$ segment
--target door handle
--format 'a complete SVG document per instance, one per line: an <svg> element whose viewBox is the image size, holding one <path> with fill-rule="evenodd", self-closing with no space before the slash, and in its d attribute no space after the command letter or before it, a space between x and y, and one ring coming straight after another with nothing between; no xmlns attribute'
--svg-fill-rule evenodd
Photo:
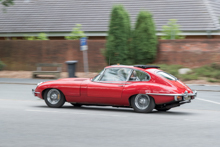
<svg viewBox="0 0 220 147"><path fill-rule="evenodd" d="M118 87L123 87L123 85L118 85Z"/></svg>

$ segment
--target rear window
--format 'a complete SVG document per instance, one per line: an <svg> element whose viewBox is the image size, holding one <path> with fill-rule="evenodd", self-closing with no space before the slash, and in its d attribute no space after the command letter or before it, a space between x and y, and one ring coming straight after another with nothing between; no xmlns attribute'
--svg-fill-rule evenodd
<svg viewBox="0 0 220 147"><path fill-rule="evenodd" d="M169 80L172 80L173 81L178 79L174 76L165 72L161 71L160 71L158 72L157 73L157 74Z"/></svg>

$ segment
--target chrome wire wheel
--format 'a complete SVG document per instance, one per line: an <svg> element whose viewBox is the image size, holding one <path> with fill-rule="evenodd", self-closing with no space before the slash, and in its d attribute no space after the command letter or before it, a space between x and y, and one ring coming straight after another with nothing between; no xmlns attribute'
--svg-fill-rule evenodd
<svg viewBox="0 0 220 147"><path fill-rule="evenodd" d="M141 94L138 94L135 98L135 105L138 109L142 110L146 110L144 109L148 108L149 104L150 104L150 100L149 96Z"/></svg>
<svg viewBox="0 0 220 147"><path fill-rule="evenodd" d="M47 100L50 104L55 105L58 103L59 103L61 95L62 94L58 91L60 90L54 89L50 89L47 94Z"/></svg>
<svg viewBox="0 0 220 147"><path fill-rule="evenodd" d="M152 112L152 111L155 107L155 103L154 98L149 96L145 94L137 94L139 95L135 95L131 97L131 102L130 100L131 105L133 108L135 112L143 113L147 113Z"/></svg>

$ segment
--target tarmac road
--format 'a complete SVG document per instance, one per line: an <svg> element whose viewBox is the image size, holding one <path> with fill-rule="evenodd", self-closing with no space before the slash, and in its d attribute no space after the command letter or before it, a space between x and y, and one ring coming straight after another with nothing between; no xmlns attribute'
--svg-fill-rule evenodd
<svg viewBox="0 0 220 147"><path fill-rule="evenodd" d="M157 111L147 114L134 113L132 109L128 108L97 107L93 106L84 106L81 108L75 108L67 103L61 108L48 108L43 100L38 99L31 94L31 89L37 87L34 85L10 84L0 84L0 147L52 147L108 147L137 147L142 146L151 147L159 147L163 146L168 147L205 147L209 146L216 147L220 147L220 92L204 91L199 91L196 99L189 103L162 113Z"/></svg>

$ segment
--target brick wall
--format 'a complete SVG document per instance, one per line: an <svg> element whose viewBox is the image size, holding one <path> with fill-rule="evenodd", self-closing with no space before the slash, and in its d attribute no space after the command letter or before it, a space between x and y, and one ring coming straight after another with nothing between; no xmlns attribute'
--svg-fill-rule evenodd
<svg viewBox="0 0 220 147"><path fill-rule="evenodd" d="M63 63L63 71L67 71L67 67L64 61L73 60L78 60L77 71L83 71L83 54L80 50L80 45L79 41L60 40L38 41L25 41L20 40L16 41L0 41L0 58L7 66L4 70L25 70L29 71L36 70L36 63ZM101 49L105 47L105 40L88 40L88 44L89 48L88 53L89 71L98 71L102 69L106 66L105 59L101 53Z"/></svg>
<svg viewBox="0 0 220 147"><path fill-rule="evenodd" d="M159 46L159 50L157 58L156 63L177 64L179 64L188 67L197 67L213 63L220 63L220 39L188 39L186 40L160 40Z"/></svg>
<svg viewBox="0 0 220 147"><path fill-rule="evenodd" d="M64 61L73 60L78 60L77 71L83 71L83 53L79 50L80 46L79 41L60 40L38 41L25 41L20 40L8 41L0 41L0 59L7 65L6 70L30 70L28 71L36 70L35 63L63 63L63 71L66 71L67 67ZM155 63L177 64L181 64L187 67L196 67L212 63L220 63L220 39L189 39L185 40L160 40L159 42L158 55ZM97 71L103 69L106 65L105 59L100 50L105 48L105 40L88 40L88 46L89 48L88 53L89 67L89 71Z"/></svg>

